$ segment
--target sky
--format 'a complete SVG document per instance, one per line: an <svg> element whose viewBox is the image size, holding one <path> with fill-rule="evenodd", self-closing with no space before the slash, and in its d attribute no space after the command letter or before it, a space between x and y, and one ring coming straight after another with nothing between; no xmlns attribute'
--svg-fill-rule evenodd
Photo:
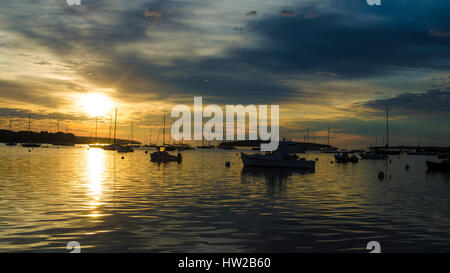
<svg viewBox="0 0 450 273"><path fill-rule="evenodd" d="M292 139L302 141L309 127L311 141L327 143L327 127L331 128L331 144L341 147L364 147L383 143L385 134L385 107L390 107L390 144L417 145L450 145L450 2L446 0L382 0L382 6L368 6L365 0L246 0L133 1L117 0L81 0L81 6L68 6L65 0L2 0L0 14L0 127L8 130L11 119L14 130L27 130L29 113L34 131L56 131L59 119L61 131L67 130L78 135L92 136L95 125L95 115L99 116L99 136L107 136L113 108L118 107L119 138L129 138L133 121L135 139L146 142L151 134L155 141L163 115L169 115L173 106L179 104L192 105L194 96L203 96L203 104L280 105L280 133Z"/></svg>

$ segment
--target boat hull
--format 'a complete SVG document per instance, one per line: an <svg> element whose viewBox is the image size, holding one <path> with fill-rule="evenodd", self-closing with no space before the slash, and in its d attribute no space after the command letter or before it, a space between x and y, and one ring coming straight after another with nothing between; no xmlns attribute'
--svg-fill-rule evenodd
<svg viewBox="0 0 450 273"><path fill-rule="evenodd" d="M263 157L259 157L254 155L248 155L241 152L241 158L243 163L245 167L260 167L283 168L295 168L315 170L315 161L299 160L289 160L271 159L267 159Z"/></svg>
<svg viewBox="0 0 450 273"><path fill-rule="evenodd" d="M426 164L428 168L428 170L435 171L450 172L450 163L449 161L437 162L430 161L426 161Z"/></svg>
<svg viewBox="0 0 450 273"><path fill-rule="evenodd" d="M42 146L39 144L29 143L25 143L27 144L22 144L22 147L31 148L37 148Z"/></svg>

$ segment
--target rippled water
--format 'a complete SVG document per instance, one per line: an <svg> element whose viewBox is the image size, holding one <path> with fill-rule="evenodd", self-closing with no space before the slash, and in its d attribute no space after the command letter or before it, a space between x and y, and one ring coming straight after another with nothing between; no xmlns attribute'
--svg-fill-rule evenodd
<svg viewBox="0 0 450 273"><path fill-rule="evenodd" d="M450 178L448 174L426 172L423 156L391 156L392 164L384 161L361 161L357 164L331 164L332 154L306 154L307 159L319 159L314 173L275 169L244 169L236 151L207 150L183 152L183 162L160 165L149 162L149 155L142 150L122 156L114 152L83 147L51 148L38 148L29 152L26 148L0 146L0 251L67 252L65 248L69 241L79 241L83 252L308 252L366 252L366 243L373 240L379 241L383 252L446 252L450 251ZM381 169L388 174L386 180L378 181L377 174ZM231 162L231 168L224 167L226 160ZM410 164L410 170L405 170L405 164Z"/></svg>

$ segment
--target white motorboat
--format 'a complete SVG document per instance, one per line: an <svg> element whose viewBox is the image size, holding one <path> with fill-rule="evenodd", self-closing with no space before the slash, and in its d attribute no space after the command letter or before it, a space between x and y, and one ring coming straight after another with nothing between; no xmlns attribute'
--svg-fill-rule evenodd
<svg viewBox="0 0 450 273"><path fill-rule="evenodd" d="M269 152L265 154L249 154L241 153L241 158L243 163L245 167L264 167L287 168L297 168L315 170L315 161L311 161L300 158L296 155L287 153L279 152Z"/></svg>

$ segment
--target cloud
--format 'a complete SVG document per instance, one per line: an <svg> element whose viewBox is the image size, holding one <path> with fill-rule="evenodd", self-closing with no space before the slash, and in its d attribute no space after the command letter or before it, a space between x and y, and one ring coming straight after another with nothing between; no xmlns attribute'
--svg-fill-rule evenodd
<svg viewBox="0 0 450 273"><path fill-rule="evenodd" d="M450 89L431 89L422 93L403 93L389 98L372 100L362 104L362 106L372 110L376 110L384 114L387 105L388 105L393 116L406 116L410 117L415 116L450 116Z"/></svg>
<svg viewBox="0 0 450 273"><path fill-rule="evenodd" d="M69 113L71 114L66 113L56 112L35 112L27 110L15 108L0 108L0 118L28 118L30 115L33 120L55 120L70 121L74 121L93 120L87 116L74 113Z"/></svg>

